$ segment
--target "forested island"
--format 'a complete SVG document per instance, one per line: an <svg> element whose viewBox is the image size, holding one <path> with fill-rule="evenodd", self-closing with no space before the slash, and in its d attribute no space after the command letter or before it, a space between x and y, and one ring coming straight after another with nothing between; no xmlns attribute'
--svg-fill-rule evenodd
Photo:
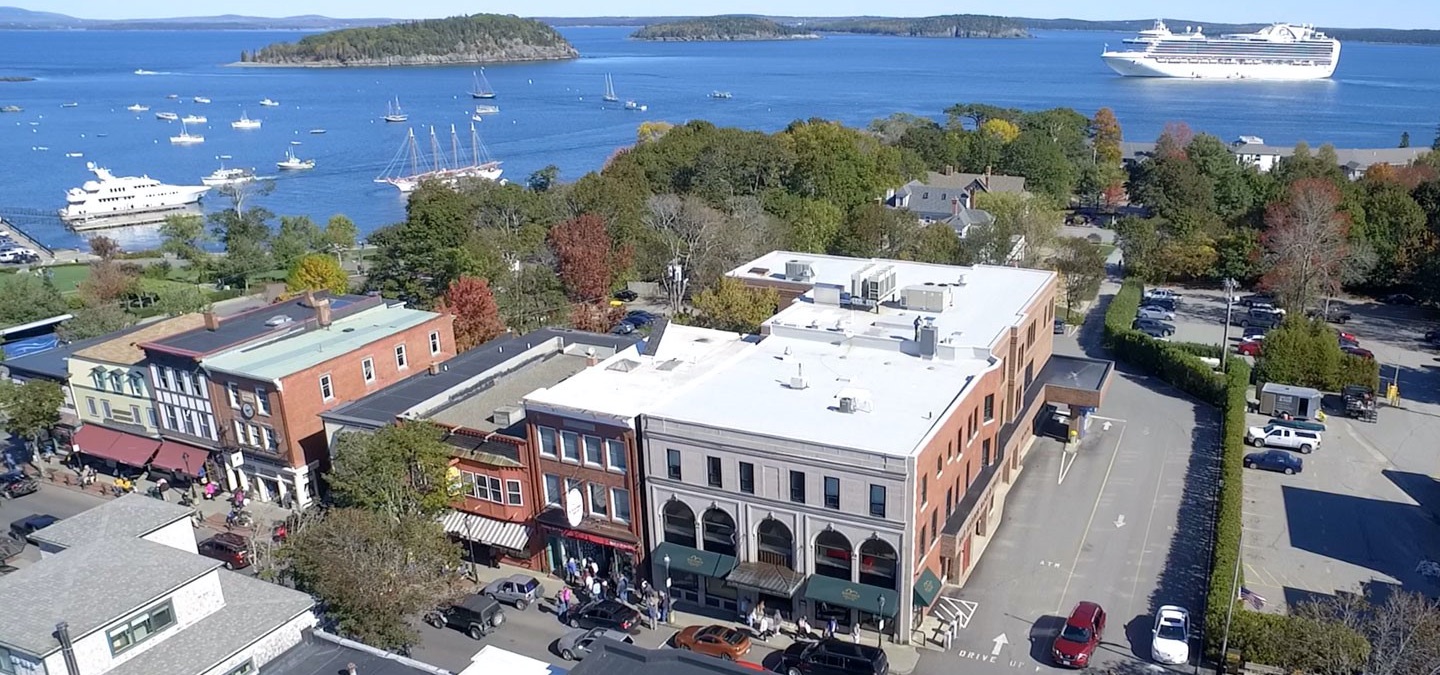
<svg viewBox="0 0 1440 675"><path fill-rule="evenodd" d="M534 20L509 15L478 14L465 16L401 23L387 26L345 29L309 36L294 43L278 43L241 55L241 64L326 67L454 64L557 60L577 58L579 54L570 43L549 26Z"/></svg>
<svg viewBox="0 0 1440 675"><path fill-rule="evenodd" d="M860 17L856 18L816 19L806 25L813 30L827 32L918 37L982 38L1021 38L1030 37L1023 20L996 16L963 14L913 18Z"/></svg>
<svg viewBox="0 0 1440 675"><path fill-rule="evenodd" d="M803 28L778 23L764 18L741 16L715 16L652 24L644 27L632 34L632 39L655 41L742 41L816 38L815 34Z"/></svg>

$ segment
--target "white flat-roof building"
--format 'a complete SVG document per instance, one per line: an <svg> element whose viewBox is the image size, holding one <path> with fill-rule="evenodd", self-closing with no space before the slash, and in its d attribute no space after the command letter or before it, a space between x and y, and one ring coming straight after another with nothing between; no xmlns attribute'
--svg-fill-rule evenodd
<svg viewBox="0 0 1440 675"><path fill-rule="evenodd" d="M1015 476L1047 383L1043 370L1050 361L1056 274L1050 271L988 266L964 267L776 251L729 272L747 285L780 290L782 308L762 326L758 345L717 368L699 385L675 393L641 416L653 577L681 600L730 609L765 601L766 608L820 622L833 618L845 629L883 630L906 642L918 620L915 610L932 604L945 583L962 583L988 540L1007 485Z"/></svg>

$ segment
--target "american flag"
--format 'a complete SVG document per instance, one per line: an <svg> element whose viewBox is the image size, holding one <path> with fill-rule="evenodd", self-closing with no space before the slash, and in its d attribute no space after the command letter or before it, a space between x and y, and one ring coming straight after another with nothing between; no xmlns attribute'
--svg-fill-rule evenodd
<svg viewBox="0 0 1440 675"><path fill-rule="evenodd" d="M1245 587L1241 587L1238 598L1250 605L1256 610L1260 609L1265 605L1266 599L1258 594Z"/></svg>

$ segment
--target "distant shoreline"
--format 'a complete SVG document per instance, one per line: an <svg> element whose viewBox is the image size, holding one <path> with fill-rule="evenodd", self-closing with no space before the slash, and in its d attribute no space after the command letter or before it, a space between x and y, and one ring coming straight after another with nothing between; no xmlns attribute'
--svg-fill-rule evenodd
<svg viewBox="0 0 1440 675"><path fill-rule="evenodd" d="M533 63L575 60L580 56L557 56L519 59L485 60L466 59L462 60L442 60L404 62L382 61L350 62L338 62L332 61L280 63L258 62L234 62L222 64L223 67L258 68L375 68L398 67L430 67L434 66Z"/></svg>
<svg viewBox="0 0 1440 675"><path fill-rule="evenodd" d="M784 35L746 35L724 36L719 35L690 37L659 37L651 38L630 36L629 40L644 42L755 42L801 40L815 40L822 39L822 35L814 33L806 34Z"/></svg>

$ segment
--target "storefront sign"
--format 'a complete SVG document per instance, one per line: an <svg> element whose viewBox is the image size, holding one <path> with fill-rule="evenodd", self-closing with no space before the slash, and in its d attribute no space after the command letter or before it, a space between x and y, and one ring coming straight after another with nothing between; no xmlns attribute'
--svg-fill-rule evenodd
<svg viewBox="0 0 1440 675"><path fill-rule="evenodd" d="M227 458L229 466L237 469L244 465L244 454L240 451L230 452Z"/></svg>
<svg viewBox="0 0 1440 675"><path fill-rule="evenodd" d="M584 515L584 509L583 496L578 488L571 488L566 494L566 513L567 521L571 527L577 527L582 520Z"/></svg>

